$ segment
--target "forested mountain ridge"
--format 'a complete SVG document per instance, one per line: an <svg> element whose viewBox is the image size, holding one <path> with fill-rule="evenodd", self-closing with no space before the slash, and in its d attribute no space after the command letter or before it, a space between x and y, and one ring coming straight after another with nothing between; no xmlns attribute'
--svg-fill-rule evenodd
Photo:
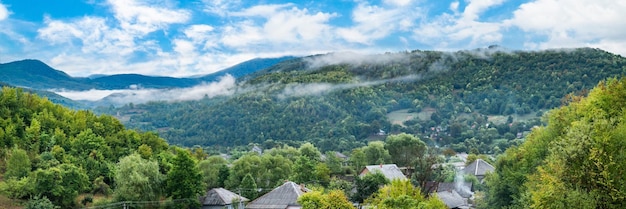
<svg viewBox="0 0 626 209"><path fill-rule="evenodd" d="M567 93L583 94L603 79L622 76L626 71L626 61L623 57L600 50L588 48L538 51L508 51L495 46L490 48L454 52L418 51L371 55L337 54L319 55L289 60L240 79L240 84L235 95L195 101L169 103L159 102L99 111L112 113L137 112L127 124L132 127L148 130L160 130L160 134L171 143L184 145L221 146L245 145L249 143L263 143L269 148L281 143L297 144L303 141L311 141L323 150L345 150L364 145L367 139L382 132L404 132L419 135L431 144L448 145L458 151L476 150L481 153L498 153L513 144L520 143L515 139L533 126L538 125L540 112L560 106ZM409 116L401 123L391 123L388 114L398 110L408 111ZM500 122L496 122L495 117L505 118ZM518 120L518 116L524 116L527 120Z"/></svg>
<svg viewBox="0 0 626 209"><path fill-rule="evenodd" d="M281 61L295 58L290 56L274 58L258 58L246 61L239 64L211 74L194 77L184 77L180 78L161 76L151 76L135 74L98 75L88 78L72 77L61 71L52 68L39 60L24 60L0 64L0 82L4 82L14 86L24 87L39 90L57 89L74 90L105 89L127 89L132 85L144 88L155 88L159 89L168 88L180 88L189 87L201 84L204 82L212 82L217 80L222 76L229 74L237 78L271 66Z"/></svg>

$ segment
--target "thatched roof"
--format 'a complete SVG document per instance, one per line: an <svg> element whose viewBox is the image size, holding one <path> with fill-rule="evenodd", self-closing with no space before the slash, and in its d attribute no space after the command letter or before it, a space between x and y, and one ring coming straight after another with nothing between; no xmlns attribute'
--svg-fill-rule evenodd
<svg viewBox="0 0 626 209"><path fill-rule="evenodd" d="M215 188L208 191L207 191L206 195L201 198L202 205L230 205L234 202L237 203L241 201L246 202L250 200L248 199L230 191L223 188Z"/></svg>
<svg viewBox="0 0 626 209"><path fill-rule="evenodd" d="M246 208L263 209L284 209L290 206L298 206L297 200L301 195L309 191L309 190L293 182L289 181L278 187L274 189L268 193L254 200L247 205Z"/></svg>

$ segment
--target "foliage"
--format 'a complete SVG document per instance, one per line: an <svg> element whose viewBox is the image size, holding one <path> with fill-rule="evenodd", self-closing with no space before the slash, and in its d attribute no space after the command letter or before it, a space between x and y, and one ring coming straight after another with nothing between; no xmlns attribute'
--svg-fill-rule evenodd
<svg viewBox="0 0 626 209"><path fill-rule="evenodd" d="M115 193L115 199L119 201L151 201L158 200L162 192L162 184L164 179L163 175L159 172L159 167L157 162L144 159L138 154L133 154L121 159L117 165L115 179L116 185L114 193Z"/></svg>
<svg viewBox="0 0 626 209"><path fill-rule="evenodd" d="M582 95L599 81L608 77L622 75L626 61L623 57L595 49L550 50L527 52L522 51L506 52L496 48L452 52L420 51L402 52L376 55L387 62L349 63L331 65L311 66L309 62L317 56L280 63L266 70L240 80L242 91L234 95L194 101L168 103L160 102L115 108L106 112L111 113L128 113L133 118L127 123L131 127L146 130L164 130L161 134L173 144L211 146L234 146L255 143L261 144L270 139L277 146L287 145L296 146L305 141L313 143L323 152L333 150L343 152L365 145L369 140L385 138L377 135L382 130L388 133L410 133L421 139L426 143L452 147L457 152L495 153L517 144L530 128L542 123L535 114L560 106L564 95L580 91ZM429 117L415 117L407 121L390 121L386 114L398 110L402 110ZM326 90L319 92L311 91L321 85ZM468 139L474 138L474 143L463 143ZM505 118L499 121L493 116ZM416 77L428 79L411 79Z"/></svg>
<svg viewBox="0 0 626 209"><path fill-rule="evenodd" d="M224 179L220 180L220 172L223 176L228 171L228 167L226 166L228 162L223 158L219 156L211 156L206 159L199 162L198 167L202 175L203 181L207 189L213 188L224 187ZM224 165L226 170L223 169Z"/></svg>
<svg viewBox="0 0 626 209"><path fill-rule="evenodd" d="M199 203L197 197L203 192L205 188L202 183L202 176L196 165L196 163L189 153L185 150L177 150L176 158L175 156L172 163L173 167L167 174L167 178L165 184L165 189L167 196L173 199L188 199L193 200L192 205L198 205Z"/></svg>
<svg viewBox="0 0 626 209"><path fill-rule="evenodd" d="M396 164L401 167L406 167L411 165L415 159L418 159L423 157L426 151L426 144L418 138L412 135L403 133L404 134L392 135L387 136L385 143L385 148L387 149L395 163Z"/></svg>
<svg viewBox="0 0 626 209"><path fill-rule="evenodd" d="M407 180L398 180L396 179L391 181L391 183L381 188L364 202L367 204L373 205L374 207L383 209L402 208L408 209L415 208L447 208L443 202L436 197L432 197L428 200L422 196L420 189L414 186Z"/></svg>
<svg viewBox="0 0 626 209"><path fill-rule="evenodd" d="M75 199L79 194L88 190L89 188L89 182L87 176L83 170L71 164L60 164L62 165L46 169L39 169L32 173L34 188L33 192L35 196L45 196L56 205L63 207L72 207L76 205Z"/></svg>
<svg viewBox="0 0 626 209"><path fill-rule="evenodd" d="M368 198L377 191L382 186L389 182L384 175L379 172L375 172L373 173L369 173L363 176L356 177L354 182L356 188L356 192L351 199L355 202L361 203Z"/></svg>
<svg viewBox="0 0 626 209"><path fill-rule="evenodd" d="M45 197L43 197L36 196L32 198L25 204L24 209L57 209L61 207L59 207L54 205L49 199L44 196Z"/></svg>
<svg viewBox="0 0 626 209"><path fill-rule="evenodd" d="M327 193L324 193L320 191L314 191L308 192L299 197L297 201L302 207L304 209L353 209L354 207L343 192L339 190L332 190Z"/></svg>
<svg viewBox="0 0 626 209"><path fill-rule="evenodd" d="M237 188L237 190L240 190L243 197L245 197L251 200L252 200L256 199L258 195L257 186L257 185L254 179L251 174L246 174L243 179L241 183L240 188Z"/></svg>
<svg viewBox="0 0 626 209"><path fill-rule="evenodd" d="M25 150L20 149L15 146L12 150L10 155L6 163L6 170L3 177L6 179L13 178L20 179L20 178L28 176L31 170L31 162Z"/></svg>
<svg viewBox="0 0 626 209"><path fill-rule="evenodd" d="M549 112L547 118L549 122L546 127L534 129L525 142L518 148L508 150L497 160L495 173L487 178L488 193L487 197L490 204L499 207L511 206L539 208L565 208L569 207L586 208L620 208L626 199L626 181L623 177L623 171L626 167L626 157L621 150L626 148L624 119L626 114L621 107L626 106L626 80L609 79L598 84L586 98L570 95L568 99L568 105Z"/></svg>

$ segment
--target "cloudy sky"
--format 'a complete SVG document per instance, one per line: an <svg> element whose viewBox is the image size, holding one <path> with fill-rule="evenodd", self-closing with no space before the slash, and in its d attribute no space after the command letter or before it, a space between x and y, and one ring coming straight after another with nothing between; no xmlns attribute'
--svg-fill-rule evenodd
<svg viewBox="0 0 626 209"><path fill-rule="evenodd" d="M626 56L626 1L606 0L389 0L367 1L363 0L303 1L262 0L258 1L230 0L72 0L52 1L30 0L0 0L0 63L24 59L38 59L73 76L86 76L94 74L140 73L150 75L185 76L210 73L256 57L274 57L288 55L306 55L338 51L348 51L366 53L380 53L419 49L449 51L485 47L495 44L512 49L534 50L550 48L588 47L599 48Z"/></svg>

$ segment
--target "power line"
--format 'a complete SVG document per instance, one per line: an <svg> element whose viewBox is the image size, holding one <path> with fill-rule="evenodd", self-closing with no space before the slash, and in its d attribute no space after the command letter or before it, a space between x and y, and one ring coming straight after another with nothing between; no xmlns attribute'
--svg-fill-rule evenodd
<svg viewBox="0 0 626 209"><path fill-rule="evenodd" d="M107 204L105 205L95 206L82 208L85 209L91 209L110 208L115 208L121 206L122 206L122 208L126 209L130 206L143 205L159 205L170 202L180 202L194 200L193 198L187 198L183 199L166 200L152 201L125 201Z"/></svg>

